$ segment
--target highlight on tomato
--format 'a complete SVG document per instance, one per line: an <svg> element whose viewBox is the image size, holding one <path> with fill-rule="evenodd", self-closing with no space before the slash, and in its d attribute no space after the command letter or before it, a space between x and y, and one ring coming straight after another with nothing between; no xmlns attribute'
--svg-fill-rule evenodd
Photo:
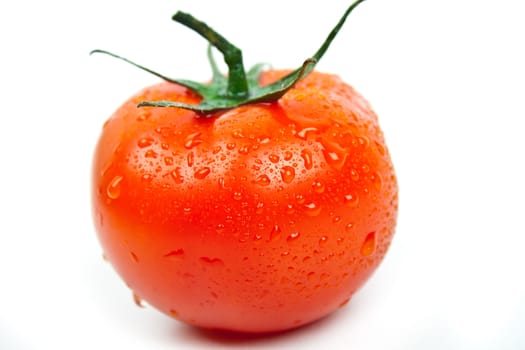
<svg viewBox="0 0 525 350"><path fill-rule="evenodd" d="M350 6L316 53L295 70L269 69L260 63L245 71L241 51L209 26L186 13L177 12L172 19L202 35L210 44L208 54L214 76L208 84L170 78L107 51L93 51L116 57L160 77L163 81L143 89L123 103L105 123L94 152L92 174L92 203L94 224L105 256L136 297L175 319L198 327L253 333L282 331L313 322L344 306L376 269L385 256L394 235L398 204L398 190L395 173L378 119L368 102L353 88L336 75L319 72L314 69L349 15L363 0ZM218 71L211 48L221 51L228 68L227 76Z"/></svg>

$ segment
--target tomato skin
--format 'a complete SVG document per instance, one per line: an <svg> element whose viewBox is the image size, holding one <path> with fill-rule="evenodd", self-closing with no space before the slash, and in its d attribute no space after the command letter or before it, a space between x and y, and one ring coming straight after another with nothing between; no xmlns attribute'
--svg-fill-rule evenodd
<svg viewBox="0 0 525 350"><path fill-rule="evenodd" d="M105 255L128 286L141 298L164 313L196 326L254 333L286 330L314 321L332 312L345 303L371 275L383 258L392 240L397 216L397 184L392 163L374 112L359 94L336 76L313 72L277 102L244 106L217 114L210 118L197 118L194 112L175 108L135 107L142 100L166 100L197 104L200 97L180 86L165 82L146 88L123 104L105 124L94 154L92 195L95 226ZM262 74L261 82L266 84L282 76L285 71L269 71Z"/></svg>

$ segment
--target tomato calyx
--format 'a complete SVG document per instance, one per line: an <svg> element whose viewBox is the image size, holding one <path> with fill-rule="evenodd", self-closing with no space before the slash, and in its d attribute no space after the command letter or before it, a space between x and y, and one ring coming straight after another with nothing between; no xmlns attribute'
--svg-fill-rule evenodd
<svg viewBox="0 0 525 350"><path fill-rule="evenodd" d="M242 105L277 101L299 81L310 73L325 53L352 11L365 0L358 0L350 5L320 47L313 56L305 60L301 66L282 78L271 84L263 86L259 85L259 75L267 65L259 63L246 72L243 62L242 51L206 24L189 14L180 11L173 15L173 20L193 30L202 36L209 42L208 51L208 57L213 74L211 83L205 84L183 79L174 79L161 74L125 58L104 50L94 50L90 53L102 53L124 61L138 68L156 76L166 81L182 85L203 97L199 104L188 104L166 100L156 101L141 101L137 107L174 107L186 109L196 112L198 116L209 117L212 113L237 107ZM227 76L223 75L218 68L212 53L212 47L217 48L223 55L224 60L228 68Z"/></svg>

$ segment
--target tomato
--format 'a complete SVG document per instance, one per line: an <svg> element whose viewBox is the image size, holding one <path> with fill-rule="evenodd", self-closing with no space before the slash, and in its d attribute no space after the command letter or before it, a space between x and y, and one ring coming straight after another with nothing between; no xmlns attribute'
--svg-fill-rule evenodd
<svg viewBox="0 0 525 350"><path fill-rule="evenodd" d="M394 169L376 115L364 98L337 76L314 71L299 81L277 100L243 105L216 111L206 117L196 111L179 108L137 107L142 101L166 100L191 105L202 103L202 96L174 82L162 82L144 89L124 103L105 123L94 154L92 178L94 222L105 256L136 296L164 313L184 322L201 327L247 332L271 332L294 328L321 318L344 305L372 274L387 252L395 230L398 191ZM285 76L289 71L270 70L260 73L259 84L265 86Z"/></svg>

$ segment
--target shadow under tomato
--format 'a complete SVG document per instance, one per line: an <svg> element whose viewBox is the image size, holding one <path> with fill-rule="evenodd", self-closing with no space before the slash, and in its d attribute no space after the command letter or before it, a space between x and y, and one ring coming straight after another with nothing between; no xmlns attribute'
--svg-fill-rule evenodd
<svg viewBox="0 0 525 350"><path fill-rule="evenodd" d="M278 343L298 340L304 338L305 335L320 332L328 327L342 318L347 318L351 307L350 305L346 305L342 310L339 310L321 319L305 325L285 331L265 333L243 333L223 330L211 329L206 329L190 326L186 326L181 329L177 329L184 334L178 332L177 337L183 336L185 338L194 342L225 345L229 347L233 347L249 345L269 345L273 343Z"/></svg>

